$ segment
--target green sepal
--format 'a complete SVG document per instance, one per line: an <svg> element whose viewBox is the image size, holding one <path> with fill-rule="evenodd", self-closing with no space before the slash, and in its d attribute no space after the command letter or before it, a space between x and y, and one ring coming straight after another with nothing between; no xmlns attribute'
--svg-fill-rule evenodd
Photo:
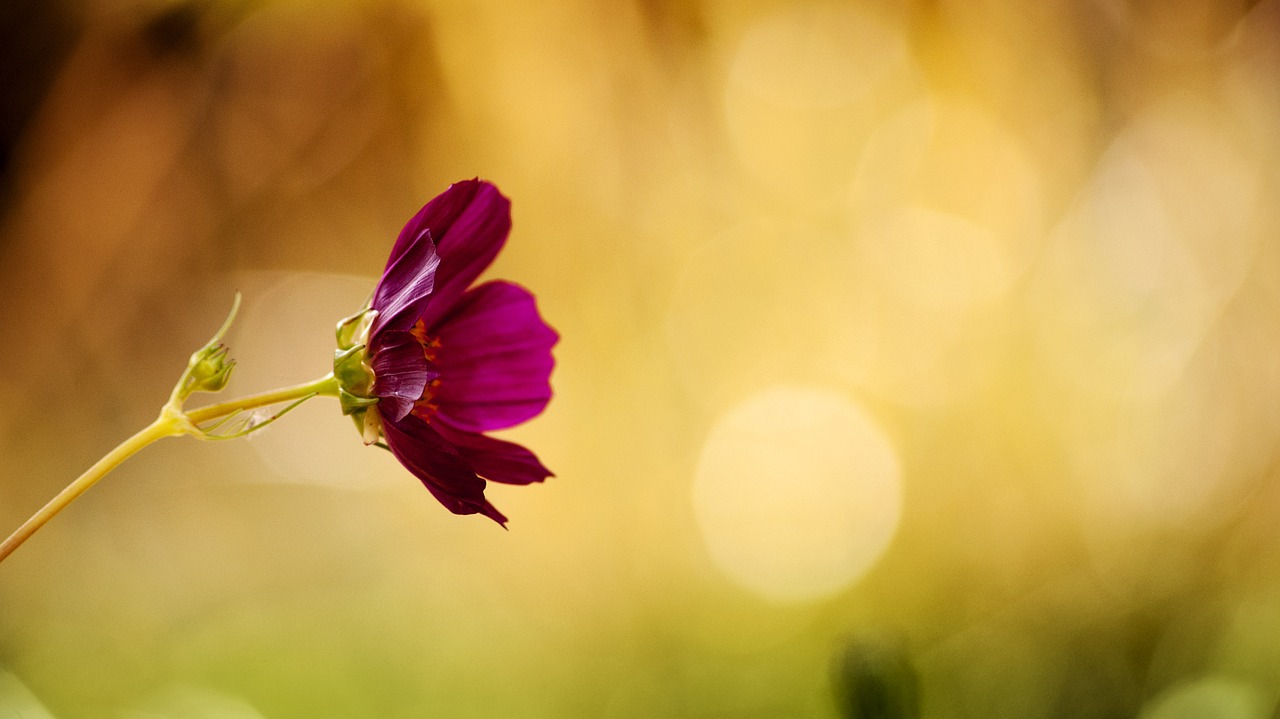
<svg viewBox="0 0 1280 719"><path fill-rule="evenodd" d="M377 311L367 308L355 314L340 321L336 327L336 335L337 345L340 350L347 350L363 344L367 337L371 325L378 315Z"/></svg>
<svg viewBox="0 0 1280 719"><path fill-rule="evenodd" d="M354 394L343 388L339 388L339 399L341 408L344 415L352 415L358 411L362 411L378 403L379 398L375 397L368 397Z"/></svg>
<svg viewBox="0 0 1280 719"><path fill-rule="evenodd" d="M187 395L196 391L207 392L218 392L225 388L236 362L228 357L228 347L220 344L213 347L204 348L192 357L188 381L185 391Z"/></svg>
<svg viewBox="0 0 1280 719"><path fill-rule="evenodd" d="M370 329L378 313L367 307L363 310L339 322L335 331L337 346L334 357L334 376L339 386L338 395L342 412L353 419L366 444L377 443L381 438L381 420L376 412L370 413L368 409L378 403L378 397L370 396L375 379L373 372L367 361L367 340Z"/></svg>
<svg viewBox="0 0 1280 719"><path fill-rule="evenodd" d="M382 424L380 416L376 411L370 412L368 407L354 409L350 414L363 440L366 445L378 444L383 441Z"/></svg>
<svg viewBox="0 0 1280 719"><path fill-rule="evenodd" d="M366 356L365 345L361 344L344 350L335 350L334 363L334 375L340 386L360 395L367 394L372 386L373 379L372 372L365 362Z"/></svg>

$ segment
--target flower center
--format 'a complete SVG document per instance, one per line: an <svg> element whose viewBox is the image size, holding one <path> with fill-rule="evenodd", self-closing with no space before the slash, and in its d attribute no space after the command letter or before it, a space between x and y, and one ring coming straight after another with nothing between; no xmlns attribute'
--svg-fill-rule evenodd
<svg viewBox="0 0 1280 719"><path fill-rule="evenodd" d="M411 413L428 422L439 409L438 403L433 400L440 383L440 378L438 374L428 382L421 397L415 403ZM435 367L440 343L438 337L428 335L423 322L420 318L409 331L418 341L422 347L425 358L430 366Z"/></svg>

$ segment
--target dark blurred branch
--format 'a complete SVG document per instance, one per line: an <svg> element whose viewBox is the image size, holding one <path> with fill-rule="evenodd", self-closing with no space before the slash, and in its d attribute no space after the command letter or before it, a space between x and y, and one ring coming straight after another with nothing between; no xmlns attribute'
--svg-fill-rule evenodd
<svg viewBox="0 0 1280 719"><path fill-rule="evenodd" d="M15 151L61 66L74 46L78 31L62 0L7 0L0 4L0 121L0 216L7 214L14 185L14 163Z"/></svg>

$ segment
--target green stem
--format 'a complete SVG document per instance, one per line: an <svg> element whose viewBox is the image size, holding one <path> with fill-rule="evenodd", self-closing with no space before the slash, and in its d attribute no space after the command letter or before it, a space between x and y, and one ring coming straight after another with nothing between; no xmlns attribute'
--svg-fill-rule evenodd
<svg viewBox="0 0 1280 719"><path fill-rule="evenodd" d="M58 513L106 475L143 448L166 437L200 433L197 425L207 421L266 406L316 396L338 396L338 383L331 374L317 380L187 411L172 399L162 410L160 416L149 425L120 444L99 460L33 515L0 544L0 562L4 559Z"/></svg>
<svg viewBox="0 0 1280 719"><path fill-rule="evenodd" d="M186 417L194 424L200 424L207 421L227 416L235 413L295 400L312 395L338 397L338 382L331 374L313 381L207 406L185 412Z"/></svg>
<svg viewBox="0 0 1280 719"><path fill-rule="evenodd" d="M162 438L182 434L185 429L166 413L158 419L113 449L57 495L24 523L0 545L0 562L55 515L92 486L104 476L142 448Z"/></svg>

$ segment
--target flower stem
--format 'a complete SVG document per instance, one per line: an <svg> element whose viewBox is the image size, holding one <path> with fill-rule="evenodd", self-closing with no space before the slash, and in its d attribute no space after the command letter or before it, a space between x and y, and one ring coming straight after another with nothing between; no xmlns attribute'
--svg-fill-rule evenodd
<svg viewBox="0 0 1280 719"><path fill-rule="evenodd" d="M143 448L163 438L185 434L202 435L198 424L238 413L284 402L296 401L315 396L338 396L338 383L331 374L317 380L186 411L173 399L165 405L157 419L110 451L59 493L0 544L0 561L2 561L53 517L110 472Z"/></svg>
<svg viewBox="0 0 1280 719"><path fill-rule="evenodd" d="M158 419L113 449L70 484L25 522L0 545L0 562L54 516L108 473L142 448L164 437L179 435L184 429L170 417L163 414Z"/></svg>
<svg viewBox="0 0 1280 719"><path fill-rule="evenodd" d="M310 395L338 397L338 383L331 373L317 380L211 405L184 412L186 416L194 425L240 412L299 399Z"/></svg>

